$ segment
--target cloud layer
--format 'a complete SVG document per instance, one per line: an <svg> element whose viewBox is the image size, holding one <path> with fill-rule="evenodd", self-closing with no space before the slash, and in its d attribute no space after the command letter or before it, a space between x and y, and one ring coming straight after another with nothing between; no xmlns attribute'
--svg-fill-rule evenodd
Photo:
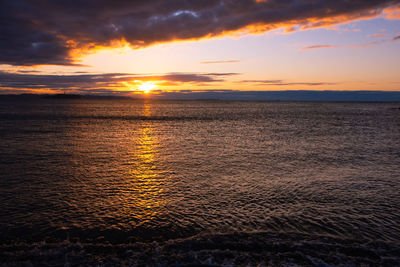
<svg viewBox="0 0 400 267"><path fill-rule="evenodd" d="M137 85L145 81L156 81L160 85L176 85L182 83L203 84L209 84L224 81L225 76L226 77L238 74L234 73L207 73L203 74L197 73L172 73L160 75L147 75L118 73L96 74L88 74L56 75L50 75L20 72L15 73L0 71L0 93L31 92L52 92L66 91L81 92L107 92L112 93L115 89L120 90L127 90L130 92L134 91Z"/></svg>
<svg viewBox="0 0 400 267"><path fill-rule="evenodd" d="M142 47L158 43L211 37L238 31L261 32L281 27L290 27L312 28L379 14L384 8L399 4L400 0L317 0L270 0L266 1L246 0L206 0L198 1L176 0L150 0L144 1L116 0L112 1L104 0L14 0L12 1L0 1L0 64L23 65L52 64L68 65L76 64L74 59L76 51L112 46L117 42L127 42L133 47Z"/></svg>
<svg viewBox="0 0 400 267"><path fill-rule="evenodd" d="M218 64L233 63L238 63L241 61L239 60L220 60L218 61L204 61L199 63L202 64Z"/></svg>
<svg viewBox="0 0 400 267"><path fill-rule="evenodd" d="M278 86L316 86L333 85L337 85L338 83L317 82L286 82L282 80L244 80L239 82L244 83L253 83L259 85Z"/></svg>

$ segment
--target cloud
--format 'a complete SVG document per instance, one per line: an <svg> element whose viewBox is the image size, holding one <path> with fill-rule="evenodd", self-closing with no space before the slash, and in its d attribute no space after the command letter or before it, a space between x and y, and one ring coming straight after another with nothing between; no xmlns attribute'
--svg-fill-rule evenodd
<svg viewBox="0 0 400 267"><path fill-rule="evenodd" d="M381 38L386 36L388 34L373 34L372 36L375 38Z"/></svg>
<svg viewBox="0 0 400 267"><path fill-rule="evenodd" d="M332 25L362 18L376 17L386 8L394 7L400 0L339 0L335 1L325 0L316 1L310 0L270 0L266 1L248 0L206 0L198 1L176 0L152 0L142 1L120 0L109 1L103 0L59 0L14 0L12 1L0 1L0 64L23 65L51 64L66 65L77 64L76 57L86 51L126 43L135 48L144 47L154 44L180 40L192 40L230 34L237 32L258 33L280 28L289 28L307 29Z"/></svg>
<svg viewBox="0 0 400 267"><path fill-rule="evenodd" d="M373 46L385 44L396 41L400 39L400 35L399 35L389 39L382 39L377 41L373 41L366 43L357 45L353 45L349 46L349 48L358 49L362 48L366 48L373 47Z"/></svg>
<svg viewBox="0 0 400 267"><path fill-rule="evenodd" d="M310 46L301 48L301 50L310 50L315 49L330 48L338 48L338 46L330 45L313 45L315 46Z"/></svg>
<svg viewBox="0 0 400 267"><path fill-rule="evenodd" d="M349 48L355 49L368 48L378 45L383 44L388 42L390 40L381 40L377 41L374 41L361 44L354 45L350 45Z"/></svg>
<svg viewBox="0 0 400 267"><path fill-rule="evenodd" d="M237 63L241 61L239 60L222 60L220 61L204 61L199 63L202 64L214 64L229 63Z"/></svg>
<svg viewBox="0 0 400 267"><path fill-rule="evenodd" d="M396 20L400 19L400 4L398 5L394 5L384 10L383 15L384 13L385 18L389 19Z"/></svg>
<svg viewBox="0 0 400 267"><path fill-rule="evenodd" d="M208 73L205 75L216 76L231 76L240 75L240 73Z"/></svg>
<svg viewBox="0 0 400 267"><path fill-rule="evenodd" d="M282 80L243 80L238 82L243 83L254 83L260 85L279 86L296 86L300 85L311 86L316 86L331 85L335 85L339 83L318 82L286 82Z"/></svg>
<svg viewBox="0 0 400 267"><path fill-rule="evenodd" d="M11 72L0 71L0 92L29 90L30 92L56 91L95 92L103 90L111 91L116 90L130 89L144 81L155 81L161 85L186 83L203 84L222 82L224 78L233 75L238 75L235 73L208 73L204 74L192 73L171 73L160 75L148 75L117 73L95 74L48 75L38 74L31 73Z"/></svg>
<svg viewBox="0 0 400 267"><path fill-rule="evenodd" d="M394 41L396 41L400 39L400 35L399 35L389 39L382 39L375 41L371 41L366 43L351 45L347 46L347 48L357 49L373 47L374 46L388 43ZM327 48L338 48L341 46L325 45L315 45L313 46L309 46L301 48L300 50L309 50ZM387 36L387 34L373 34L372 37L377 38L381 38Z"/></svg>

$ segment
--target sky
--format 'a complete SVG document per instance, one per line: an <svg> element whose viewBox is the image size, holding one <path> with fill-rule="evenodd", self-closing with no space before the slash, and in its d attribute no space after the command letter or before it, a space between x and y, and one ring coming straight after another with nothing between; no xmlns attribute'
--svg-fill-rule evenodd
<svg viewBox="0 0 400 267"><path fill-rule="evenodd" d="M357 91L400 91L400 1L374 0L229 0L155 0L139 1L117 0L5 0L0 2L0 94L39 93L117 94L122 95L163 94L163 92L234 91L320 90Z"/></svg>

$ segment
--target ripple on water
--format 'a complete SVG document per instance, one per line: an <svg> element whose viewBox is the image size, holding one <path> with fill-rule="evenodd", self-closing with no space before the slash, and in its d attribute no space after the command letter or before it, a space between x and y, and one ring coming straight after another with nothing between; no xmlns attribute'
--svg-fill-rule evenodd
<svg viewBox="0 0 400 267"><path fill-rule="evenodd" d="M120 243L157 241L161 251L166 254L171 247L167 241L177 244L173 251L184 262L203 257L198 263L206 263L209 255L211 264L222 264L217 258L225 253L227 261L258 259L264 263L275 259L271 253L264 257L256 251L252 254L239 245L249 238L255 240L247 245L256 249L265 246L280 255L291 255L293 263L338 264L342 256L349 261L362 261L382 264L391 259L400 241L400 203L398 178L400 171L400 115L392 104L219 102L196 101L180 102L79 101L54 103L43 101L14 105L7 103L0 104L0 139L0 190L0 238L2 244L15 244L26 241L29 250L39 249L51 254L52 245L35 245L42 240L55 244L54 253L81 255L85 260L92 246L99 250L108 242ZM210 247L219 237L227 244L233 242L237 248L218 248L197 252L183 251L179 244L205 244ZM253 232L287 235L307 236L307 238L285 238L281 241L271 241L270 236L248 234ZM86 244L79 253L75 243L65 247L60 243L68 237ZM145 243L137 254L140 259L142 249L154 257L151 243ZM377 242L385 248L383 256L368 246ZM324 246L335 251L331 259L323 261ZM202 243L203 237L192 237L206 234L212 236ZM113 250L120 254L123 249L113 245ZM18 255L17 249L10 248L13 255ZM287 245L276 248L275 243Z"/></svg>

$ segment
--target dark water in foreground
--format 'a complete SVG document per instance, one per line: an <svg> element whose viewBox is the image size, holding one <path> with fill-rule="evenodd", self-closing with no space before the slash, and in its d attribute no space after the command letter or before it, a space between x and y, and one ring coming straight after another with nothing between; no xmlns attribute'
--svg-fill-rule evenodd
<svg viewBox="0 0 400 267"><path fill-rule="evenodd" d="M44 100L35 102L1 102L0 110L0 264L29 264L72 265L76 264L177 265L194 264L217 265L354 265L400 265L400 104L223 102L194 101L166 102L63 100Z"/></svg>

